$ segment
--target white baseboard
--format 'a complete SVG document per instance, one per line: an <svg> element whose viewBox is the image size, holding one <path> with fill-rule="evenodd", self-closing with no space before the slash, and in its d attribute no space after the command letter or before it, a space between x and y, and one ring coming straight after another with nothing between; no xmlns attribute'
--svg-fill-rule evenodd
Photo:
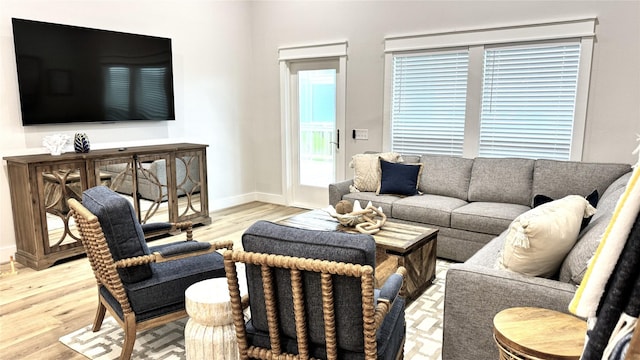
<svg viewBox="0 0 640 360"><path fill-rule="evenodd" d="M288 205L286 201L285 196L281 194L277 194L261 193L259 192L254 194L256 194L256 200L258 201L276 204L286 206Z"/></svg>
<svg viewBox="0 0 640 360"><path fill-rule="evenodd" d="M274 194L254 192L241 195L219 199L209 199L209 210L212 211L219 210L223 209L248 203L254 201L258 201L277 204L280 205L286 205L286 202L284 196L279 194Z"/></svg>
<svg viewBox="0 0 640 360"><path fill-rule="evenodd" d="M14 245L9 245L11 246L6 246L0 247L0 263L8 263L10 260L10 256L13 256L15 259L15 254L17 250L16 246Z"/></svg>

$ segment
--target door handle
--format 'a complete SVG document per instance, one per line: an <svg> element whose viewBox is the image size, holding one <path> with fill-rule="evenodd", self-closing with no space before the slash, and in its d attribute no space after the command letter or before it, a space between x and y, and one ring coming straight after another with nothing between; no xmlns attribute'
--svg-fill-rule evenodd
<svg viewBox="0 0 640 360"><path fill-rule="evenodd" d="M340 130L338 129L336 129L336 135L337 137L335 142L333 141L332 141L329 143L335 144L337 149L341 148L340 147Z"/></svg>

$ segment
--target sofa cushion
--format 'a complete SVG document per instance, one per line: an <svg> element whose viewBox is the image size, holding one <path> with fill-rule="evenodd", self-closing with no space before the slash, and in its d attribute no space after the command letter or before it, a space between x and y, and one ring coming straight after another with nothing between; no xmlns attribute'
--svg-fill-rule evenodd
<svg viewBox="0 0 640 360"><path fill-rule="evenodd" d="M436 155L429 155L425 154L420 158L424 166L419 186L419 190L425 194L430 194L454 197L460 199L467 200L473 160L459 157Z"/></svg>
<svg viewBox="0 0 640 360"><path fill-rule="evenodd" d="M516 217L530 209L530 207L524 205L489 202L476 202L456 208L452 211L451 220L451 226L452 228L494 235L497 235L507 229L509 225Z"/></svg>
<svg viewBox="0 0 640 360"><path fill-rule="evenodd" d="M533 195L539 194L543 194L555 199L559 199L568 195L577 195L586 196L596 189L599 194L603 194L609 185L624 174L631 171L630 165L622 164L589 163L585 162L560 161L552 160L536 160L533 173Z"/></svg>
<svg viewBox="0 0 640 360"><path fill-rule="evenodd" d="M571 195L539 206L519 216L510 224L505 240L504 248L499 260L499 267L505 269L531 276L551 277L557 273L564 258L574 245L577 239L581 222L584 217L592 215L595 210L584 197L577 195Z"/></svg>
<svg viewBox="0 0 640 360"><path fill-rule="evenodd" d="M397 219L435 225L445 227L450 227L451 223L451 212L455 209L468 204L466 201L452 197L436 195L424 194L422 195L407 197L399 200L393 203L391 217Z"/></svg>
<svg viewBox="0 0 640 360"><path fill-rule="evenodd" d="M402 163L409 164L415 164L420 163L420 161L421 157L418 155L412 155L402 154Z"/></svg>
<svg viewBox="0 0 640 360"><path fill-rule="evenodd" d="M607 201L611 195L616 202L620 195L616 195L621 188L626 188L627 185L632 176L632 172L628 172L620 177L614 181L600 197L600 201ZM599 212L593 217L598 217ZM600 202L598 206L600 208Z"/></svg>
<svg viewBox="0 0 640 360"><path fill-rule="evenodd" d="M529 206L531 205L534 160L518 158L476 158L473 164L469 189L469 201L475 201L517 204Z"/></svg>
<svg viewBox="0 0 640 360"><path fill-rule="evenodd" d="M357 199L363 208L370 202L371 202L374 207L378 208L382 208L383 213L389 215L392 213L392 204L401 199L402 197L395 195L386 194L382 195L378 195L374 192L356 192L352 193L344 194L343 199L351 201L353 204Z"/></svg>
<svg viewBox="0 0 640 360"><path fill-rule="evenodd" d="M464 263L468 265L480 266L488 268L495 268L497 260L499 257L504 246L505 239L507 234L508 230L505 231L496 237L495 237L468 259Z"/></svg>
<svg viewBox="0 0 640 360"><path fill-rule="evenodd" d="M423 166L422 164L408 164L388 162L380 158L380 164L381 178L376 194L391 194L411 196L418 194L418 184Z"/></svg>
<svg viewBox="0 0 640 360"><path fill-rule="evenodd" d="M593 256L600 243L602 237L613 215L618 200L625 190L625 186L616 188L616 191L604 193L608 196L602 198L599 202L596 213L587 227L581 233L577 242L565 258L561 266L559 274L559 280L577 285L580 284L586 272L590 260Z"/></svg>
<svg viewBox="0 0 640 360"><path fill-rule="evenodd" d="M380 180L380 170L379 159L381 158L386 161L394 162L398 162L402 159L399 153L387 152L389 153L357 154L352 157L351 165L354 169L354 186L357 191L369 192L373 192L377 191Z"/></svg>

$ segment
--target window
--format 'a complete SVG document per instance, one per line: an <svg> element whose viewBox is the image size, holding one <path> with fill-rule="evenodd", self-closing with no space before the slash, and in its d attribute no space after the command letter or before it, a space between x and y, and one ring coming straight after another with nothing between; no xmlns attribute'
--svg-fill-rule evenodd
<svg viewBox="0 0 640 360"><path fill-rule="evenodd" d="M529 45L485 50L480 125L479 156L492 157L506 157L511 156L565 160L569 159L574 116L580 48L580 43L573 42L568 44L548 45Z"/></svg>
<svg viewBox="0 0 640 360"><path fill-rule="evenodd" d="M409 154L445 154L469 157L505 157L510 156L567 160L581 160L595 19L562 22L389 38L385 39L385 128L384 149Z"/></svg>
<svg viewBox="0 0 640 360"><path fill-rule="evenodd" d="M409 154L427 153L462 156L464 133L468 63L468 52L466 50L445 53L425 54L414 54L393 57L392 122L392 150L402 153Z"/></svg>

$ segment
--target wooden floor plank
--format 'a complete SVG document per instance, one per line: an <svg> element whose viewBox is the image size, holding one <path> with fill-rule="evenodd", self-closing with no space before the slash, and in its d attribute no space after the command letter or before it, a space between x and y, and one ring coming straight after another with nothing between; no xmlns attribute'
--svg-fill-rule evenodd
<svg viewBox="0 0 640 360"><path fill-rule="evenodd" d="M75 360L86 359L81 355L76 353L58 341L59 337L88 325L92 323L97 304L97 294L94 277L86 257L62 262L39 272L16 263L17 275L4 275L10 271L9 264L0 264L0 309L0 359L68 359ZM194 238L201 241L208 241L228 239L238 242L242 232L254 222L260 220L277 221L307 210L259 202L252 202L247 204L212 212L212 224L204 226L199 226L194 229ZM153 241L150 245L184 239L184 235Z"/></svg>

